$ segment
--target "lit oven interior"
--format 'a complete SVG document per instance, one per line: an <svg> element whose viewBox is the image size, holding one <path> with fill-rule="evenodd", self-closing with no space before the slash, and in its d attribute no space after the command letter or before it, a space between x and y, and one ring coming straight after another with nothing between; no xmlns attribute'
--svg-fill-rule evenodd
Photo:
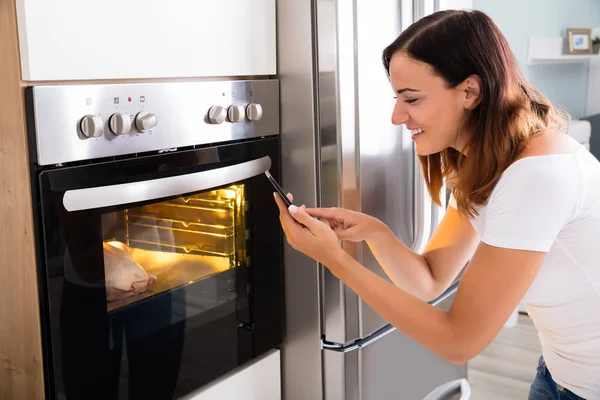
<svg viewBox="0 0 600 400"><path fill-rule="evenodd" d="M248 237L245 215L248 208L244 193L245 188L243 183L223 188L103 215L103 244L108 312L162 292L193 283L224 271L247 264L246 241Z"/></svg>

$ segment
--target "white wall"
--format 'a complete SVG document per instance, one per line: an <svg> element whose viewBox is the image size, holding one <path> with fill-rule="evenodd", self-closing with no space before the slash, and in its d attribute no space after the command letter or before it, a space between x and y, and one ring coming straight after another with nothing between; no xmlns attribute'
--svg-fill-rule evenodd
<svg viewBox="0 0 600 400"><path fill-rule="evenodd" d="M565 108L577 118L587 115L586 104L588 96L588 63L567 64L527 65L528 40L529 36L566 36L566 28L591 28L600 26L600 0L529 0L525 1L517 0L473 0L474 8L482 11L489 15L497 24L507 39L516 57L525 76L531 84L542 92L554 103ZM593 90L599 90L596 86Z"/></svg>

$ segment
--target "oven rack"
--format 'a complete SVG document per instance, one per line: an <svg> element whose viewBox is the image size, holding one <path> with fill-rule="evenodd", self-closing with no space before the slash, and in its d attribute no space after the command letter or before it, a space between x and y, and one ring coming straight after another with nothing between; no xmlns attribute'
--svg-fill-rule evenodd
<svg viewBox="0 0 600 400"><path fill-rule="evenodd" d="M229 252L221 252L209 249L205 246L201 246L198 244L190 246L185 246L172 244L168 244L132 238L128 238L129 247L133 247L132 244L137 244L137 248L145 248L145 246L151 247L153 250L160 249L161 251L170 252L177 250L186 254L194 255L213 256L232 258L235 254L235 249Z"/></svg>
<svg viewBox="0 0 600 400"><path fill-rule="evenodd" d="M233 211L233 207L222 208L212 207L209 204L205 206L196 205L192 205L188 202L183 204L172 202L167 202L160 204L163 206L178 208L187 209L191 209L201 211L206 211L220 213L230 213ZM206 201L203 203L214 203L212 202ZM219 204L222 205L224 204Z"/></svg>
<svg viewBox="0 0 600 400"><path fill-rule="evenodd" d="M200 222L192 222L169 218L151 216L136 214L129 214L129 216L142 220L146 219L168 223L173 223L181 226L181 228L177 227L177 228L149 223L127 220L127 225L145 227L150 229L157 228L179 232L204 235L220 237L227 239L234 235L235 229L234 230L233 220L231 225L212 224L208 224ZM187 229L191 227L197 227L207 229L205 230ZM208 231L213 228L216 231L222 231L225 233L217 233Z"/></svg>

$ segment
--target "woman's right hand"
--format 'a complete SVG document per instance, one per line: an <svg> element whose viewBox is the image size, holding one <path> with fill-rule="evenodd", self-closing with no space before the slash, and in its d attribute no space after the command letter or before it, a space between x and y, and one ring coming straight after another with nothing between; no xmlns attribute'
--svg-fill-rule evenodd
<svg viewBox="0 0 600 400"><path fill-rule="evenodd" d="M339 240L358 242L369 239L372 235L386 227L380 220L365 214L341 208L303 208L310 216L319 218L325 223L329 225L331 229L335 232Z"/></svg>

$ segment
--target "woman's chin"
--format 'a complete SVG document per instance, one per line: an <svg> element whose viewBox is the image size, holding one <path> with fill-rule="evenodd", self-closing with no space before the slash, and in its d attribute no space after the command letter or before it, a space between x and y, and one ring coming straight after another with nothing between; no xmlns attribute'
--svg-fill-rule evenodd
<svg viewBox="0 0 600 400"><path fill-rule="evenodd" d="M427 156L435 154L442 152L445 148L446 147L440 147L439 145L435 146L429 145L423 141L424 142L418 143L420 142L415 141L415 151L417 155L422 156Z"/></svg>
<svg viewBox="0 0 600 400"><path fill-rule="evenodd" d="M417 145L415 149L416 154L419 156L427 156L438 153L442 150L433 151L431 148L427 148L423 146L419 146Z"/></svg>

